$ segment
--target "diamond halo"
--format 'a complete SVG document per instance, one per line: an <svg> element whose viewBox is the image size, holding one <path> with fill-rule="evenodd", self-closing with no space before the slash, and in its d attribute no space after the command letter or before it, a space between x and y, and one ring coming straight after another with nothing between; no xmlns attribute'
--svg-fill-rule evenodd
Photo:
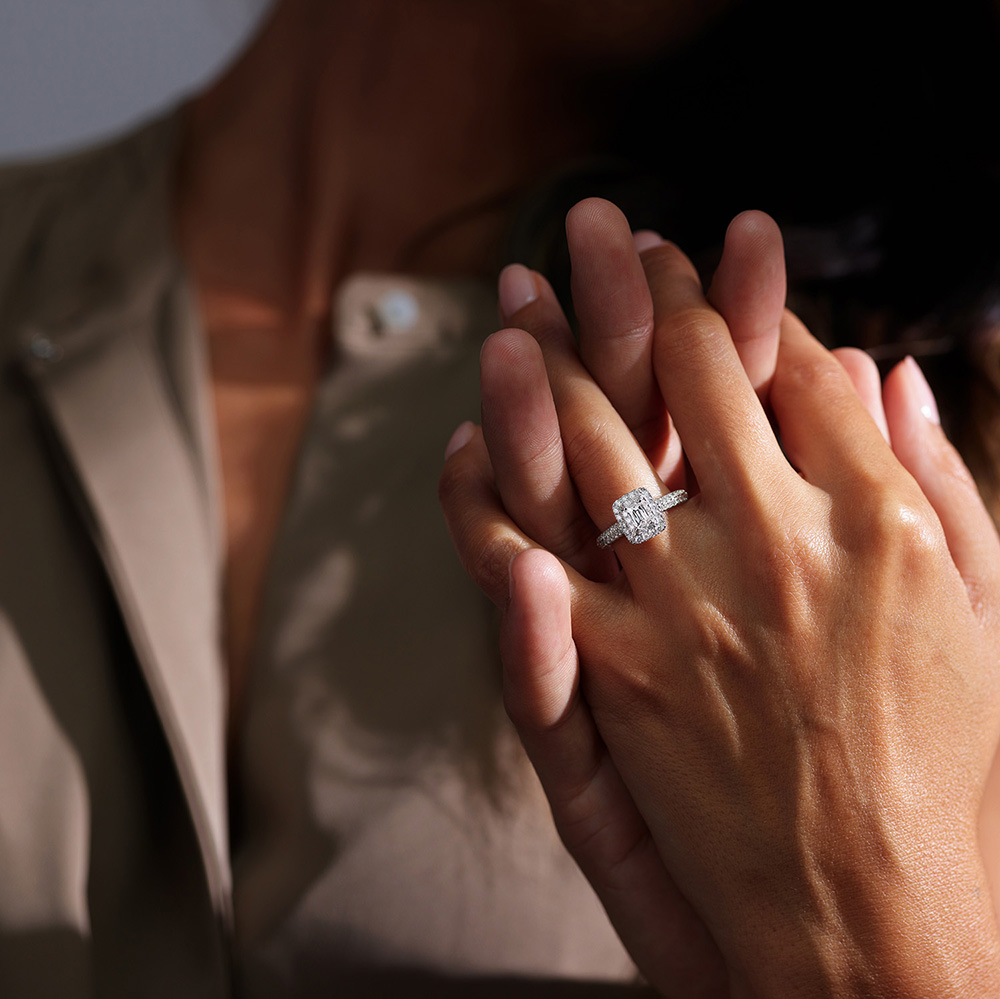
<svg viewBox="0 0 1000 999"><path fill-rule="evenodd" d="M612 507L617 522L597 537L598 547L608 547L621 536L634 545L651 539L666 528L664 511L685 501L689 498L685 490L676 490L655 499L646 488L640 487L616 499Z"/></svg>

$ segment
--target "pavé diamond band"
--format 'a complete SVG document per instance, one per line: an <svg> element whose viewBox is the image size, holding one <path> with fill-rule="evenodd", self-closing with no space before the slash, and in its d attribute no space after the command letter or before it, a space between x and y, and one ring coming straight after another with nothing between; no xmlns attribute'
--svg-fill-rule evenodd
<svg viewBox="0 0 1000 999"><path fill-rule="evenodd" d="M613 503L613 511L617 522L598 536L597 545L604 549L623 536L631 543L638 544L648 540L665 529L666 523L663 512L689 499L686 490L676 490L655 499L645 488L640 487L622 496Z"/></svg>

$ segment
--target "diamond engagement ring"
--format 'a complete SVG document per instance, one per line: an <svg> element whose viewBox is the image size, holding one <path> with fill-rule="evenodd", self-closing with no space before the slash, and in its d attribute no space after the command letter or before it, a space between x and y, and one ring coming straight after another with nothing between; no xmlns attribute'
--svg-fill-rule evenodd
<svg viewBox="0 0 1000 999"><path fill-rule="evenodd" d="M598 547L606 548L623 535L630 543L638 544L650 539L667 528L663 512L689 499L686 490L676 490L655 499L646 488L640 487L622 496L613 503L613 510L617 523L600 534L597 539Z"/></svg>

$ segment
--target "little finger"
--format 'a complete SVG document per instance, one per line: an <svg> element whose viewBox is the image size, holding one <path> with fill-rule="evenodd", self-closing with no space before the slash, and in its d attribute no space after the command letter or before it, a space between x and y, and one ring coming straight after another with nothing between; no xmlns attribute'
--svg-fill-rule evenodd
<svg viewBox="0 0 1000 999"><path fill-rule="evenodd" d="M899 460L916 480L938 515L953 559L964 581L973 608L981 620L1000 622L1000 542L995 525L981 498L971 473L940 427L937 406L932 392L917 364L911 357L894 367L886 379L884 389L885 410L893 449Z"/></svg>

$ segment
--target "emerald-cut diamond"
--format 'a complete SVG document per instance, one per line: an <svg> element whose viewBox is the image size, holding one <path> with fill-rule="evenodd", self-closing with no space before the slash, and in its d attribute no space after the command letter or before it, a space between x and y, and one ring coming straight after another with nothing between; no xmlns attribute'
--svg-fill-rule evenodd
<svg viewBox="0 0 1000 999"><path fill-rule="evenodd" d="M647 489L639 487L616 500L613 504L613 512L625 538L631 543L638 544L650 539L665 529L666 525L664 514Z"/></svg>

